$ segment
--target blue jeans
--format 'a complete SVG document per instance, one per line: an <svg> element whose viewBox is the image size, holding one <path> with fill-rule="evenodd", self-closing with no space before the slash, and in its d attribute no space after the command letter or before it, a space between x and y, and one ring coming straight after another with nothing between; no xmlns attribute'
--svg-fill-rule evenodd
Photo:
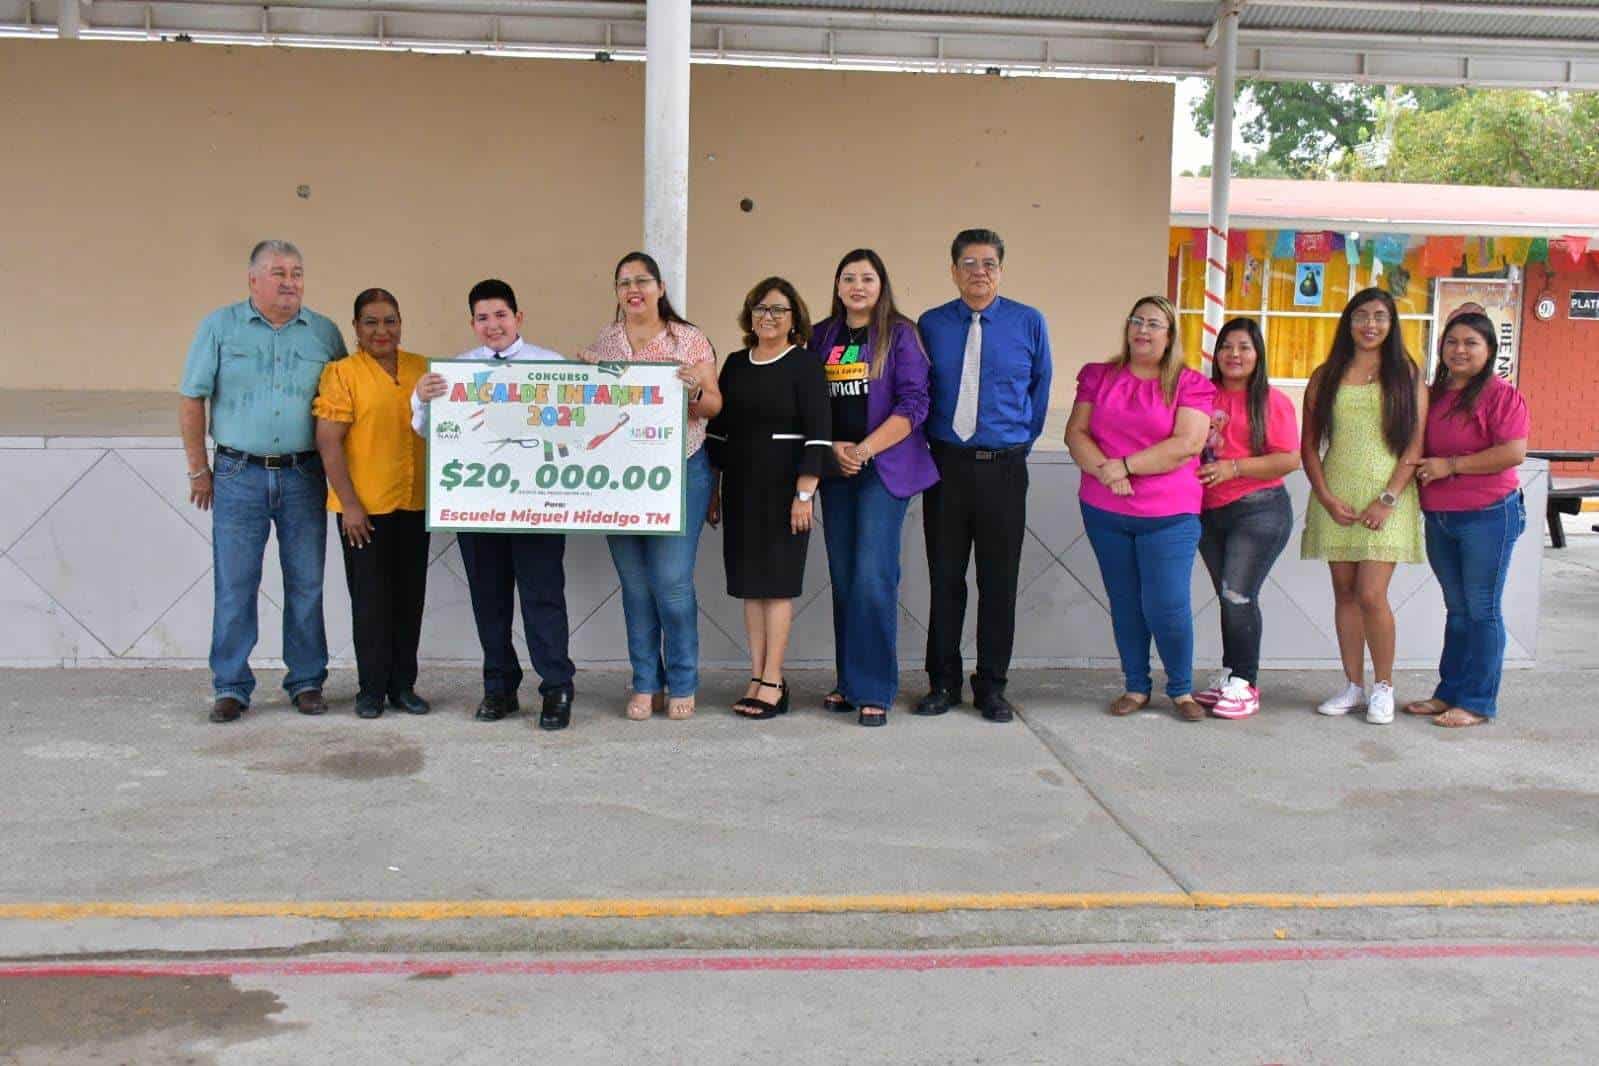
<svg viewBox="0 0 1599 1066"><path fill-rule="evenodd" d="M265 547L271 528L276 527L283 580L283 657L287 670L282 685L292 698L301 692L321 688L327 677L328 652L323 613L323 577L328 516L325 508L327 488L320 460L315 458L294 467L271 470L217 454L214 463L213 536L214 611L210 661L216 697L231 696L248 706L256 683L248 659L258 640L257 604Z"/></svg>
<svg viewBox="0 0 1599 1066"><path fill-rule="evenodd" d="M1439 667L1440 680L1433 698L1483 717L1494 717L1502 673L1506 636L1501 606L1504 586L1514 544L1525 528L1526 518L1523 497L1518 489L1496 504L1479 510L1454 512L1425 512L1425 528L1428 559L1441 587L1446 608L1444 644Z"/></svg>
<svg viewBox="0 0 1599 1066"><path fill-rule="evenodd" d="M897 646L898 592L900 577L901 532L909 501L892 496L870 465L854 477L827 478L822 484L823 526L831 583L838 692L854 705L890 708L897 693L898 671Z"/></svg>
<svg viewBox="0 0 1599 1066"><path fill-rule="evenodd" d="M679 535L608 535L607 542L620 580L633 688L638 693L668 692L672 697L692 697L697 690L699 649L694 573L698 547L713 483L713 473L703 448L684 461L684 532Z"/></svg>
<svg viewBox="0 0 1599 1066"><path fill-rule="evenodd" d="M1148 695L1151 691L1150 642L1152 635L1167 675L1166 694L1172 698L1190 693L1192 686L1193 637L1190 585L1193 564L1202 529L1198 516L1189 514L1155 517L1128 516L1081 504L1085 530L1097 558L1110 604L1115 639L1128 693Z"/></svg>

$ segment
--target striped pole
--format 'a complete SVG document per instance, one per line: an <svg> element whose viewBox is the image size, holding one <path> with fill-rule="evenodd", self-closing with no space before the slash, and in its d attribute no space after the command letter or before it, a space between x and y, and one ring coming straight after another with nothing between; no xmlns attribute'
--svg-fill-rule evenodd
<svg viewBox="0 0 1599 1066"><path fill-rule="evenodd" d="M1209 374L1218 333L1224 320L1227 277L1230 187L1237 57L1237 33L1241 4L1238 0L1227 0L1218 10L1215 33L1217 52L1210 206L1207 231L1206 276L1202 347L1202 372Z"/></svg>

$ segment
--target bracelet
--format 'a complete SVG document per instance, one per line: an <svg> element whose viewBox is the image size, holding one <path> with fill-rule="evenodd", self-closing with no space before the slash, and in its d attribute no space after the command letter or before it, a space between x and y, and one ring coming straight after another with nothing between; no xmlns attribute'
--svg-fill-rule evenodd
<svg viewBox="0 0 1599 1066"><path fill-rule="evenodd" d="M1238 459L1231 460L1233 477L1237 478L1241 477Z"/></svg>
<svg viewBox="0 0 1599 1066"><path fill-rule="evenodd" d="M1133 475L1127 458L1125 456L1120 460L1123 462L1125 475L1129 480Z"/></svg>
<svg viewBox="0 0 1599 1066"><path fill-rule="evenodd" d="M208 467L203 467L200 471L189 472L185 475L189 481L193 481L205 476L209 476L212 470Z"/></svg>
<svg viewBox="0 0 1599 1066"><path fill-rule="evenodd" d="M1456 465L1456 458L1452 456L1447 458L1447 465L1450 476L1456 476L1458 472Z"/></svg>

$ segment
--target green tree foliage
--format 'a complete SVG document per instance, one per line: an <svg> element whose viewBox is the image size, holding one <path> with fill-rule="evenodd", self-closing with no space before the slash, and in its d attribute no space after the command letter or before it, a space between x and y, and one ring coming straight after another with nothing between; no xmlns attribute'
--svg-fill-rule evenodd
<svg viewBox="0 0 1599 1066"><path fill-rule="evenodd" d="M1363 180L1580 189L1599 189L1599 94L1575 94L1496 90L1456 90L1442 107L1432 110L1401 108L1393 117L1392 142L1383 165L1358 165L1352 175Z"/></svg>
<svg viewBox="0 0 1599 1066"><path fill-rule="evenodd" d="M1352 178L1356 180L1599 189L1599 94L1421 87L1389 87L1310 83L1244 82L1238 87L1239 138L1254 151L1234 154L1233 173L1239 177ZM1208 137L1214 122L1214 85L1191 107L1195 130Z"/></svg>
<svg viewBox="0 0 1599 1066"><path fill-rule="evenodd" d="M1245 116L1237 129L1242 141L1256 150L1252 160L1268 173L1246 175L1235 160L1235 173L1244 176L1278 176L1309 178L1329 177L1330 167L1372 137L1384 94L1382 87L1321 83L1243 81L1239 83L1237 115ZM1195 127L1201 135L1209 136L1214 122L1214 83L1191 108Z"/></svg>

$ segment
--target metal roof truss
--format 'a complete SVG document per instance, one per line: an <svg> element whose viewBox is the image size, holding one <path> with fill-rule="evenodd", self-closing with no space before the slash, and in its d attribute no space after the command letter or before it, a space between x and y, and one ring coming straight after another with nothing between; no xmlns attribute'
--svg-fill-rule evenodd
<svg viewBox="0 0 1599 1066"><path fill-rule="evenodd" d="M1060 17L920 13L811 5L693 4L692 56L698 62L1036 75L1211 76L1215 65L1206 4L1169 0L1170 19L1137 21ZM223 0L97 0L80 4L82 38L309 46L634 60L644 56L645 3L576 0L425 0L388 6L356 0L298 0L267 5ZM1591 7L1565 7L1566 17L1594 21L1594 32L1580 37L1517 37L1365 29L1283 28L1279 20L1238 30L1240 78L1582 89L1599 89L1599 14ZM57 0L0 0L0 36L55 36L60 18ZM1418 8L1416 4L1256 2L1255 10L1277 7Z"/></svg>

